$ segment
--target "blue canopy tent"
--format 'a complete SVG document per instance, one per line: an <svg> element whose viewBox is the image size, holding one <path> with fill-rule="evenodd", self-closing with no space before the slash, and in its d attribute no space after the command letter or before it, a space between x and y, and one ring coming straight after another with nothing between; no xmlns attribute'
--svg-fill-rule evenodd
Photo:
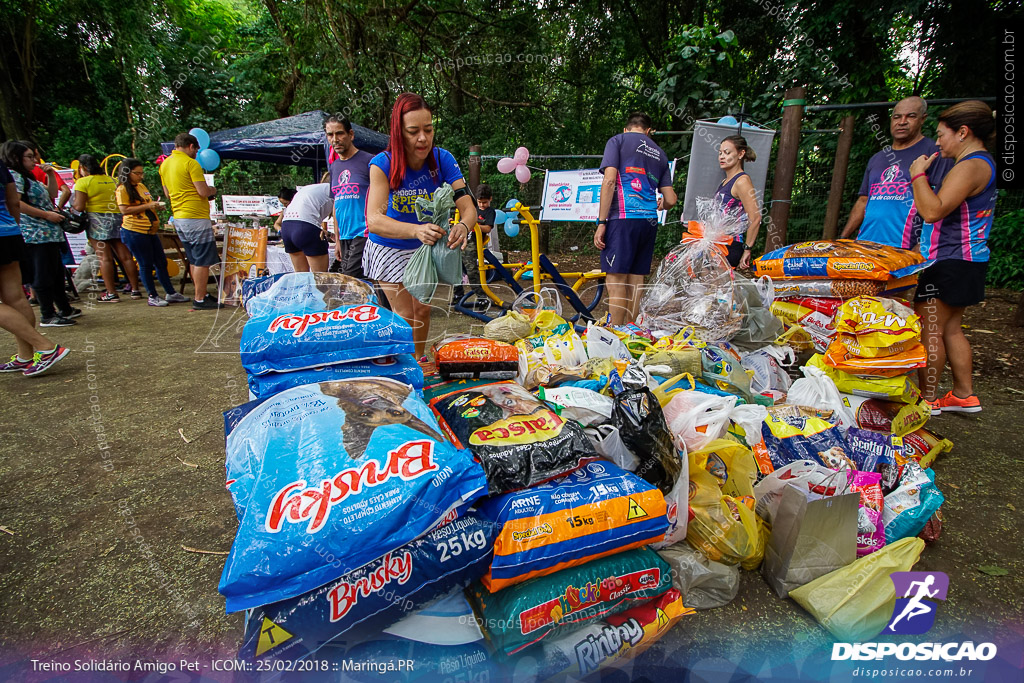
<svg viewBox="0 0 1024 683"><path fill-rule="evenodd" d="M210 134L210 148L216 151L222 159L240 159L311 167L317 180L327 168L326 151L326 139L322 122L329 115L325 112L317 110L279 119L216 132ZM385 149L388 142L388 136L361 126L353 124L355 136L354 143L357 148L374 154ZM174 149L174 142L162 142L161 146L164 153L169 155Z"/></svg>

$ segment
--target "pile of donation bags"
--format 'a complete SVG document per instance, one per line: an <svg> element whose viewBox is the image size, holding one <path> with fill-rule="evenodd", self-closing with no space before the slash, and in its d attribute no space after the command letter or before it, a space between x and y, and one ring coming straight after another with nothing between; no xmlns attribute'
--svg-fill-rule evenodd
<svg viewBox="0 0 1024 683"><path fill-rule="evenodd" d="M255 400L225 413L228 485L239 517L239 531L220 580L228 611L247 610L241 657L259 660L417 652L417 671L441 672L440 661L460 661L472 673L529 660L537 679L583 675L638 654L689 614L727 604L737 595L740 569L759 570L776 594L792 597L838 636L851 637L873 626L894 595L887 571L908 570L941 529L941 497L930 464L953 445L924 428L930 413L911 389L893 390L891 376L829 365L828 345L791 381L809 338L782 328L768 344L741 330L771 330L772 287L753 288L732 338L712 340L698 328L656 329L636 325L575 327L545 308L509 313L497 339L455 338L434 347L437 374L424 378L414 362L409 326L377 305L368 286L342 276L299 274L282 278L246 301L250 317L242 337L242 359ZM842 299L832 326L844 349L871 349L871 360L910 352L919 341L920 324L879 291ZM868 555L882 558L867 571L857 571ZM838 604L838 583L856 595Z"/></svg>

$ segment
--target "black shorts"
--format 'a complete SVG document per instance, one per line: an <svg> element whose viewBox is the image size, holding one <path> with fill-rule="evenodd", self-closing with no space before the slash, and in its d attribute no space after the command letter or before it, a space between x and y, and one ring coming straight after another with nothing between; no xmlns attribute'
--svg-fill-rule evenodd
<svg viewBox="0 0 1024 683"><path fill-rule="evenodd" d="M0 237L0 266L18 262L25 257L24 248L24 242L21 234L6 236Z"/></svg>
<svg viewBox="0 0 1024 683"><path fill-rule="evenodd" d="M744 243L735 240L727 246L727 261L734 269L738 267L744 253Z"/></svg>
<svg viewBox="0 0 1024 683"><path fill-rule="evenodd" d="M605 247L601 252L601 267L606 273L623 274L646 275L650 273L658 225L656 219L613 219L608 221L605 236Z"/></svg>
<svg viewBox="0 0 1024 683"><path fill-rule="evenodd" d="M916 302L925 302L937 298L950 307L965 307L985 301L985 286L988 262L978 262L955 259L938 261L920 273L915 298Z"/></svg>
<svg viewBox="0 0 1024 683"><path fill-rule="evenodd" d="M291 254L301 252L308 256L322 256L328 253L329 243L323 238L320 227L300 220L287 220L282 222L281 235L286 253Z"/></svg>

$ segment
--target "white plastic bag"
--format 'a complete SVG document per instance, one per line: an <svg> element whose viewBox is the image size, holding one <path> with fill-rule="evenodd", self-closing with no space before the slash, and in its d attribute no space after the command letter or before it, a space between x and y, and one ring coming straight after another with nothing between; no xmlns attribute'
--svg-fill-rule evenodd
<svg viewBox="0 0 1024 683"><path fill-rule="evenodd" d="M610 397L585 388L568 386L551 388L540 387L538 395L541 400L560 408L559 415L565 418L572 419L585 426L591 426L610 422L614 408L614 400Z"/></svg>
<svg viewBox="0 0 1024 683"><path fill-rule="evenodd" d="M754 486L754 495L756 502L755 513L770 524L781 500L781 493L787 485L793 485L824 496L838 495L848 490L850 470L832 470L810 460L797 460L771 473Z"/></svg>
<svg viewBox="0 0 1024 683"><path fill-rule="evenodd" d="M685 390L676 394L664 408L666 422L677 446L682 450L683 445L687 451L698 450L710 442L723 436L729 424L731 411L736 407L737 396L720 396L692 390Z"/></svg>
<svg viewBox="0 0 1024 683"><path fill-rule="evenodd" d="M632 361L632 356L620 338L606 328L588 322L586 337L586 347L587 355L591 358L609 358L616 360Z"/></svg>
<svg viewBox="0 0 1024 683"><path fill-rule="evenodd" d="M751 392L759 394L780 397L789 391L792 381L785 369L792 366L795 362L795 353L791 346L769 346L742 354L742 365L744 369L753 372L751 383Z"/></svg>
<svg viewBox="0 0 1024 683"><path fill-rule="evenodd" d="M833 411L833 421L836 422L844 436L849 428L856 425L856 420L852 411L843 403L841 395L833 380L821 370L812 366L803 366L801 369L805 377L795 380L789 389L786 402L793 405L805 406L816 409Z"/></svg>
<svg viewBox="0 0 1024 683"><path fill-rule="evenodd" d="M767 409L763 406L755 404L742 404L734 407L729 416L730 420L739 426L744 431L744 439L748 447L752 450L759 444L763 442L762 428L768 413Z"/></svg>

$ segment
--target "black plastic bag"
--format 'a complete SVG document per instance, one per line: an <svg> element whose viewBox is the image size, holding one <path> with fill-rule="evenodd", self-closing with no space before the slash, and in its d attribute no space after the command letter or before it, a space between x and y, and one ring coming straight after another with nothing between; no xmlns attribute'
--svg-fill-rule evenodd
<svg viewBox="0 0 1024 683"><path fill-rule="evenodd" d="M661 406L651 391L645 388L625 390L617 395L611 424L618 429L623 444L632 452L639 462L635 473L646 481L658 487L664 494L668 494L675 485L682 469L682 461L674 446Z"/></svg>

